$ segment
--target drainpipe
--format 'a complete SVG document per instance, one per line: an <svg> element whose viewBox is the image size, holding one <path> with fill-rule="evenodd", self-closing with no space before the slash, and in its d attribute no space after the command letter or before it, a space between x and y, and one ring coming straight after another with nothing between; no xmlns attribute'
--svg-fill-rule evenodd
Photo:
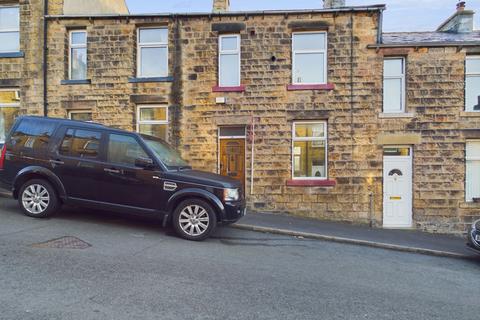
<svg viewBox="0 0 480 320"><path fill-rule="evenodd" d="M43 67L42 65L43 71L43 98L44 108L43 112L45 117L49 116L48 115L48 108L47 83L48 85L47 76L47 56L48 52L47 47L47 41L48 25L47 21L48 11L48 0L44 0L44 14L43 21L44 19L43 50Z"/></svg>
<svg viewBox="0 0 480 320"><path fill-rule="evenodd" d="M253 195L254 193L254 156L255 136L255 119L252 115L252 132L251 151L251 173L250 190L250 194Z"/></svg>
<svg viewBox="0 0 480 320"><path fill-rule="evenodd" d="M369 207L369 225L371 229L374 225L374 196L373 192L370 192L369 197L369 202L370 200Z"/></svg>
<svg viewBox="0 0 480 320"><path fill-rule="evenodd" d="M377 37L377 42L378 44L382 44L383 42L383 10L380 10L379 15L378 21L378 25L377 32L378 32Z"/></svg>

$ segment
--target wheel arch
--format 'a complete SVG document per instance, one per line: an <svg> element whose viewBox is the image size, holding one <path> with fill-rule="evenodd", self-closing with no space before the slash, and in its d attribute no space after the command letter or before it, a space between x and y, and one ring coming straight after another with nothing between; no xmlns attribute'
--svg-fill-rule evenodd
<svg viewBox="0 0 480 320"><path fill-rule="evenodd" d="M168 220L171 221L172 214L176 207L183 201L189 199L197 199L205 201L211 205L215 212L217 219L217 221L221 221L223 219L225 211L225 207L218 197L212 193L205 190L193 188L189 188L180 191L174 194L169 198L167 206L167 211L169 216Z"/></svg>
<svg viewBox="0 0 480 320"><path fill-rule="evenodd" d="M54 188L62 202L66 200L66 192L64 187L60 179L51 171L43 167L37 166L31 166L23 169L18 173L14 180L13 185L13 195L15 199L18 199L20 189L25 182L32 179L44 179L48 181Z"/></svg>

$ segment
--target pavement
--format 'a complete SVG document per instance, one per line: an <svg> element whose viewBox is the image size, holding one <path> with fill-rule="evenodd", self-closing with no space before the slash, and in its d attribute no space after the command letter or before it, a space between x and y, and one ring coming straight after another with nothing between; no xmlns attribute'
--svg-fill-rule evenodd
<svg viewBox="0 0 480 320"><path fill-rule="evenodd" d="M251 320L344 319L406 320L419 319L477 319L479 311L478 298L480 291L480 261L440 257L268 233L262 233L232 228L218 228L211 238L199 243L178 239L169 228L164 229L160 220L153 217L141 217L77 208L63 208L57 215L47 219L35 219L23 215L14 200L0 197L0 320L16 320L163 319ZM80 245L73 246L71 241L66 247L46 245L61 237L74 237Z"/></svg>
<svg viewBox="0 0 480 320"><path fill-rule="evenodd" d="M415 230L401 230L372 228L368 226L296 217L288 215L259 213L250 213L232 227L248 230L294 236L299 237L374 247L392 250L455 258L478 258L480 254L473 251L466 246L466 239L461 237L449 235L428 233Z"/></svg>

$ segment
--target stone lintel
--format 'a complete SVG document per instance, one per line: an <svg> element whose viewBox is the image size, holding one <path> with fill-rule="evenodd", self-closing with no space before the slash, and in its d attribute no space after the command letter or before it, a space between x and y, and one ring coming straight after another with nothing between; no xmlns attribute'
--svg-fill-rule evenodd
<svg viewBox="0 0 480 320"><path fill-rule="evenodd" d="M212 26L212 31L215 32L223 33L234 32L239 32L245 30L246 27L244 23L213 23Z"/></svg>
<svg viewBox="0 0 480 320"><path fill-rule="evenodd" d="M92 100L87 100L85 101L63 101L62 104L63 108L67 110L87 110L96 108L97 102Z"/></svg>
<svg viewBox="0 0 480 320"><path fill-rule="evenodd" d="M293 21L288 24L288 27L294 31L312 31L316 30L327 31L329 30L330 25L328 22L324 21Z"/></svg>
<svg viewBox="0 0 480 320"><path fill-rule="evenodd" d="M162 95L131 95L129 100L133 103L138 104L159 103L168 103L168 98Z"/></svg>
<svg viewBox="0 0 480 320"><path fill-rule="evenodd" d="M252 123L252 118L249 116L227 116L223 117L217 117L215 118L215 122L217 126L234 125L248 125Z"/></svg>
<svg viewBox="0 0 480 320"><path fill-rule="evenodd" d="M19 87L21 84L21 79L0 79L0 87L4 87L2 88L9 87Z"/></svg>
<svg viewBox="0 0 480 320"><path fill-rule="evenodd" d="M377 143L380 145L409 145L420 144L421 142L421 135L419 134L397 133L399 134L379 134L377 137Z"/></svg>

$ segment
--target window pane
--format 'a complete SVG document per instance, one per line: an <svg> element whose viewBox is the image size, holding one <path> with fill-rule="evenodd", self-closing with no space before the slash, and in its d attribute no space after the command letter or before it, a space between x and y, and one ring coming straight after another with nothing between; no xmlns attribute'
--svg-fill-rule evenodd
<svg viewBox="0 0 480 320"><path fill-rule="evenodd" d="M143 44L148 43L167 43L168 41L168 29L164 28L160 29L140 29L139 34L140 32L140 36L139 43Z"/></svg>
<svg viewBox="0 0 480 320"><path fill-rule="evenodd" d="M75 48L77 49L72 49L71 60L72 58L71 66L72 70L71 71L71 79L74 80L79 80L86 79L87 75L87 52L86 48Z"/></svg>
<svg viewBox="0 0 480 320"><path fill-rule="evenodd" d="M480 57L475 59L471 58L466 60L466 72L469 73L480 73Z"/></svg>
<svg viewBox="0 0 480 320"><path fill-rule="evenodd" d="M298 52L295 56L294 83L306 83L317 84L325 82L324 75L324 62L325 56L323 53L307 54L298 54Z"/></svg>
<svg viewBox="0 0 480 320"><path fill-rule="evenodd" d="M466 111L480 111L480 76L467 76L466 79L466 90L465 94L466 106Z"/></svg>
<svg viewBox="0 0 480 320"><path fill-rule="evenodd" d="M294 44L294 50L324 50L325 48L325 34L323 33L317 33L313 34L294 34L294 40L293 38Z"/></svg>
<svg viewBox="0 0 480 320"><path fill-rule="evenodd" d="M148 156L136 140L136 139L130 136L111 134L109 139L108 152L108 162L131 166L135 166L135 160L139 158L149 158Z"/></svg>
<svg viewBox="0 0 480 320"><path fill-rule="evenodd" d="M480 198L480 161L467 161L466 166L466 200L471 201L475 198Z"/></svg>
<svg viewBox="0 0 480 320"><path fill-rule="evenodd" d="M392 113L398 112L402 112L402 79L385 79L384 84L383 111L387 113L389 112Z"/></svg>
<svg viewBox="0 0 480 320"><path fill-rule="evenodd" d="M140 121L166 121L167 119L167 108L165 107L157 107L147 108L143 107L141 108L140 109Z"/></svg>
<svg viewBox="0 0 480 320"><path fill-rule="evenodd" d="M240 86L239 79L239 59L238 54L228 55L224 54L220 56L220 86L226 86L224 87L233 86Z"/></svg>
<svg viewBox="0 0 480 320"><path fill-rule="evenodd" d="M71 40L73 45L82 45L86 44L86 32L72 32L71 35Z"/></svg>
<svg viewBox="0 0 480 320"><path fill-rule="evenodd" d="M241 126L243 127L220 127L220 135L221 137L238 136L245 136L245 127Z"/></svg>
<svg viewBox="0 0 480 320"><path fill-rule="evenodd" d="M466 156L467 158L471 158L480 159L480 141L468 141L466 144Z"/></svg>
<svg viewBox="0 0 480 320"><path fill-rule="evenodd" d="M20 47L19 32L4 32L6 33L1 32L0 35L0 52L18 52L20 49Z"/></svg>
<svg viewBox="0 0 480 320"><path fill-rule="evenodd" d="M403 59L388 59L384 60L384 76L399 76L403 75Z"/></svg>
<svg viewBox="0 0 480 320"><path fill-rule="evenodd" d="M70 118L71 120L82 121L89 122L87 121L92 121L92 113L90 112L74 112L70 113Z"/></svg>
<svg viewBox="0 0 480 320"><path fill-rule="evenodd" d="M0 93L0 106L2 105L15 103L19 104L19 100L17 96L18 94L18 90L7 90L5 91L1 90Z"/></svg>
<svg viewBox="0 0 480 320"><path fill-rule="evenodd" d="M66 134L59 151L62 154L80 158L94 159L98 157L100 146L101 134L100 132L85 130L75 130L69 129Z"/></svg>
<svg viewBox="0 0 480 320"><path fill-rule="evenodd" d="M162 139L166 141L167 139L167 131L168 125L166 124L140 124L139 127L139 133L148 135L156 137Z"/></svg>
<svg viewBox="0 0 480 320"><path fill-rule="evenodd" d="M294 142L294 148L293 152L294 156L294 177L326 177L325 156L325 141L308 141L300 142L296 141L298 142Z"/></svg>
<svg viewBox="0 0 480 320"><path fill-rule="evenodd" d="M238 39L235 35L235 37L221 37L221 50L238 50Z"/></svg>
<svg viewBox="0 0 480 320"><path fill-rule="evenodd" d="M0 8L0 32L1 30L14 29L19 29L19 9L20 8L17 7L13 8Z"/></svg>
<svg viewBox="0 0 480 320"><path fill-rule="evenodd" d="M309 123L301 124L297 124L299 123L295 124L295 137L319 137L324 138L325 136L324 124L322 123L315 123L307 124Z"/></svg>
<svg viewBox="0 0 480 320"><path fill-rule="evenodd" d="M4 108L0 108L0 143L4 144L6 137L6 136L12 127L14 123L16 116L17 118L19 108L17 107L2 107Z"/></svg>
<svg viewBox="0 0 480 320"><path fill-rule="evenodd" d="M167 76L168 74L167 66L168 62L167 53L167 48L141 48L141 76L144 77Z"/></svg>
<svg viewBox="0 0 480 320"><path fill-rule="evenodd" d="M48 144L51 136L55 128L55 124L51 122L47 121L40 121L28 119L23 119L20 124L12 135L11 139L11 143L13 148L16 152L23 148L29 149L38 148L45 148Z"/></svg>

